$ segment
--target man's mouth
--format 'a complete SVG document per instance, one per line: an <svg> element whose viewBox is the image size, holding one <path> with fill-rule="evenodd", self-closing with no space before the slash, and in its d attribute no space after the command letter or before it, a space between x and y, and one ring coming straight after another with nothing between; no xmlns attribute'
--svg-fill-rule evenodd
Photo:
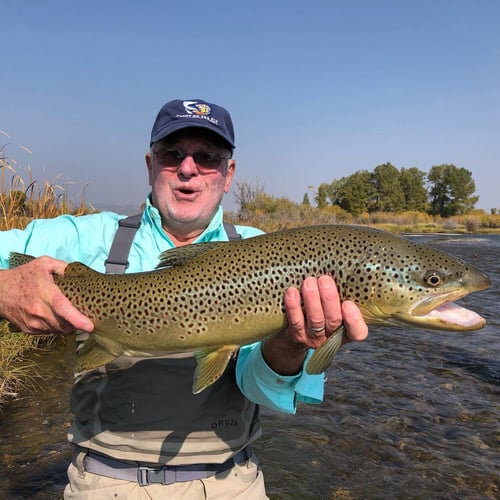
<svg viewBox="0 0 500 500"><path fill-rule="evenodd" d="M196 197L199 193L197 190L186 188L178 188L175 190L176 196L179 199L192 199Z"/></svg>

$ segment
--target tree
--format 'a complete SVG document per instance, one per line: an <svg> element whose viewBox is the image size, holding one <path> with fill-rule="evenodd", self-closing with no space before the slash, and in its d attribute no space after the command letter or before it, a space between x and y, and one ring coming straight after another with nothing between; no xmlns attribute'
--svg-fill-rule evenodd
<svg viewBox="0 0 500 500"><path fill-rule="evenodd" d="M355 216L367 211L369 200L372 194L371 175L367 170L362 170L356 172L349 177L343 178L338 181L339 188L337 194L338 205L345 210Z"/></svg>
<svg viewBox="0 0 500 500"><path fill-rule="evenodd" d="M331 185L327 183L322 183L318 188L315 198L316 206L319 208L325 208L328 204L328 200L331 199Z"/></svg>
<svg viewBox="0 0 500 500"><path fill-rule="evenodd" d="M310 202L309 197L307 193L305 193L303 198L302 205L305 206L310 206Z"/></svg>
<svg viewBox="0 0 500 500"><path fill-rule="evenodd" d="M373 186L373 192L374 196L370 201L369 212L377 211L386 212L399 212L403 209L404 203L404 196L400 182L400 173L398 169L390 163L386 163L376 167L371 177L371 181Z"/></svg>
<svg viewBox="0 0 500 500"><path fill-rule="evenodd" d="M407 169L401 167L400 174L400 183L403 194L404 201L403 206L403 210L408 211L426 211L427 207L427 191L425 187L425 181L426 173L415 167L411 167Z"/></svg>
<svg viewBox="0 0 500 500"><path fill-rule="evenodd" d="M236 189L233 193L234 200L238 203L239 207L239 213L242 213L246 208L248 204L255 201L259 195L264 194L264 186L257 180L250 182L246 180L236 181Z"/></svg>
<svg viewBox="0 0 500 500"><path fill-rule="evenodd" d="M480 197L474 196L475 188L475 184L472 178L472 172L462 167L457 167L452 164L443 164L432 167L427 177L430 187L429 191L430 205L430 213L434 215L439 215L443 217L465 214L471 211Z"/></svg>

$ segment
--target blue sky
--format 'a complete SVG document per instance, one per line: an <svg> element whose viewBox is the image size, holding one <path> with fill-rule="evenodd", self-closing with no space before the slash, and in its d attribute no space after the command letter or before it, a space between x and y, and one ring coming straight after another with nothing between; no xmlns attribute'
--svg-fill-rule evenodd
<svg viewBox="0 0 500 500"><path fill-rule="evenodd" d="M276 0L239 2L234 0L125 1L1 0L0 127L10 138L0 134L0 145L9 158L15 159L21 175L29 164L36 179L57 179L74 196L85 187L86 199L99 208L140 205L148 191L144 154L148 147L152 123L160 107L168 100L202 98L229 108L236 128L237 180L258 181L267 193L301 202L306 191L313 200L313 191L309 188L389 161L398 168L415 166L426 172L434 165L449 163L471 170L480 199L477 208L500 208L500 3L496 0L422 0L415 2L396 0ZM224 206L234 210L233 195L228 194ZM28 147L33 154L26 153L19 145Z"/></svg>

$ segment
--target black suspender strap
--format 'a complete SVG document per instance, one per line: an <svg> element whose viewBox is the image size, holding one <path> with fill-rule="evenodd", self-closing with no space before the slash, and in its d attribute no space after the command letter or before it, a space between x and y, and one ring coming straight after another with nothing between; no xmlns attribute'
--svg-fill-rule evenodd
<svg viewBox="0 0 500 500"><path fill-rule="evenodd" d="M105 262L105 273L123 274L128 266L128 257L133 240L142 220L142 214L137 214L120 220L118 229L117 230L106 261ZM224 221L224 229L230 241L241 239L241 236L236 230L235 226Z"/></svg>
<svg viewBox="0 0 500 500"><path fill-rule="evenodd" d="M137 214L120 220L118 229L116 233L109 253L108 258L105 262L105 273L112 273L123 274L128 266L128 257L131 246L136 233L141 223L142 214Z"/></svg>
<svg viewBox="0 0 500 500"><path fill-rule="evenodd" d="M234 240L238 240L242 238L240 234L238 233L237 232L235 226L229 223L225 222L222 224L224 225L224 229L230 241Z"/></svg>

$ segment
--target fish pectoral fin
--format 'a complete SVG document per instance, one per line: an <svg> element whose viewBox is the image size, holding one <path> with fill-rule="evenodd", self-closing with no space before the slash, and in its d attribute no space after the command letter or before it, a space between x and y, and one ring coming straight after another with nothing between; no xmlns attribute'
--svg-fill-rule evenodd
<svg viewBox="0 0 500 500"><path fill-rule="evenodd" d="M112 354L100 345L92 334L90 334L91 336L87 339L85 341L77 351L75 365L75 372L79 373L97 368L97 367L102 366L116 359L117 355Z"/></svg>
<svg viewBox="0 0 500 500"><path fill-rule="evenodd" d="M223 346L216 348L210 348L197 351L195 354L198 364L195 370L193 385L193 394L197 394L218 380L224 372L231 357L238 348L238 346L233 345L229 346Z"/></svg>
<svg viewBox="0 0 500 500"><path fill-rule="evenodd" d="M309 360L306 366L306 372L309 374L319 374L326 371L342 344L345 333L345 327L342 325L337 329L335 333L330 336L320 347L316 349L314 353Z"/></svg>

